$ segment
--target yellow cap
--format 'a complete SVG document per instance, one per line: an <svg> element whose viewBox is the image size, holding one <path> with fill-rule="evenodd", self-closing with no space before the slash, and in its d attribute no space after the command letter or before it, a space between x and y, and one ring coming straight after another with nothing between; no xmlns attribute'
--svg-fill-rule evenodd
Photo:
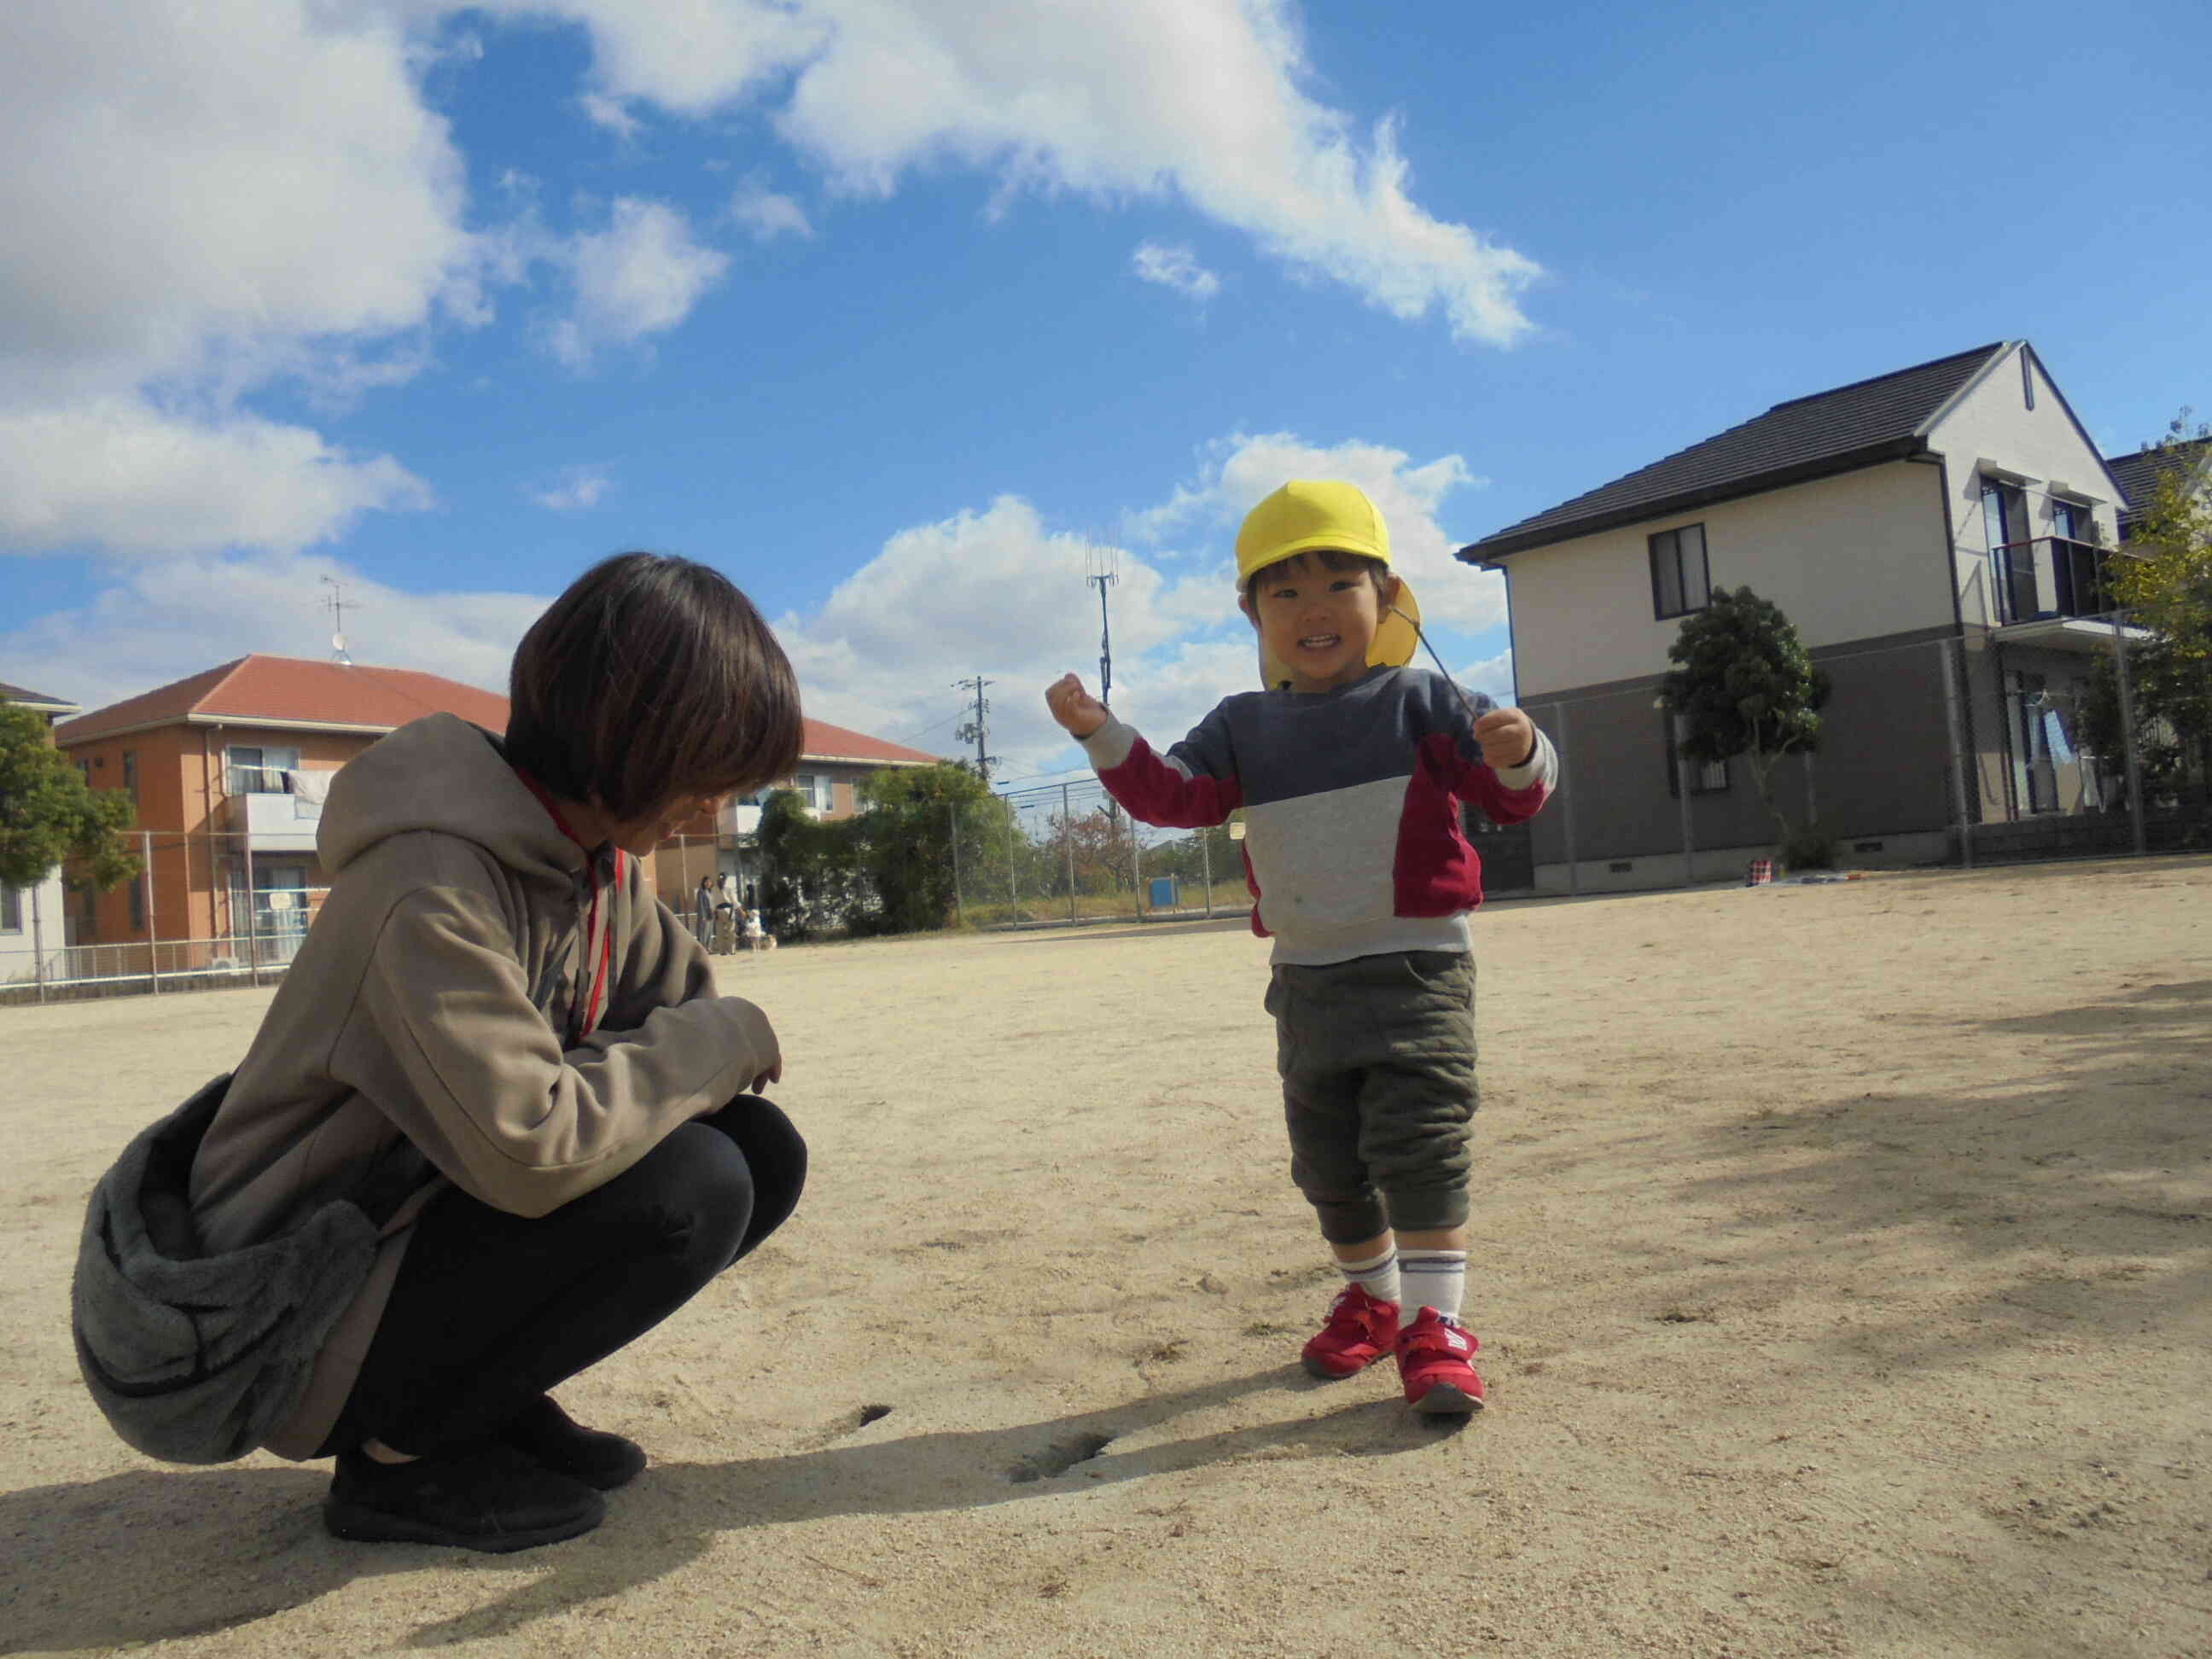
<svg viewBox="0 0 2212 1659"><path fill-rule="evenodd" d="M1303 551L1331 549L1392 562L1387 525L1373 502L1355 484L1336 480L1291 480L1265 499L1247 515L1236 542L1239 592L1260 569ZM1418 648L1419 610L1410 586L1401 578L1395 609L1406 616L1385 612L1367 653L1369 665L1399 666L1411 661ZM1289 682L1288 670L1261 650L1262 684L1275 688Z"/></svg>

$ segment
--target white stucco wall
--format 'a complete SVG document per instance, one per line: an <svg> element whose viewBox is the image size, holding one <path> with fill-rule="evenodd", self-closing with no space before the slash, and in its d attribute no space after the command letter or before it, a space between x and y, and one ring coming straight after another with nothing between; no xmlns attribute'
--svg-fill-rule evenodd
<svg viewBox="0 0 2212 1659"><path fill-rule="evenodd" d="M1711 586L1749 586L1782 608L1810 647L1948 624L1954 616L1947 575L1938 468L1925 464L1897 462L1778 489L1510 556L1510 596L1516 684L1524 702L1545 692L1664 672L1681 619L1654 617L1648 543L1649 536L1688 524L1704 525Z"/></svg>
<svg viewBox="0 0 2212 1659"><path fill-rule="evenodd" d="M2062 483L2097 500L2093 514L2105 545L2117 544L2118 490L2094 446L2081 434L2033 352L2026 354L2027 373L2034 383L2034 408L2027 408L2021 347L1999 361L1929 431L1929 446L1944 455L1952 495L1953 560L1965 623L1996 627L2000 620L1994 609L1978 461L1987 460L2036 481L2023 487L2027 520L2021 532L2026 540L2053 536L2051 483ZM2045 559L2039 559L2039 586L2045 606L2053 600L2052 580Z"/></svg>

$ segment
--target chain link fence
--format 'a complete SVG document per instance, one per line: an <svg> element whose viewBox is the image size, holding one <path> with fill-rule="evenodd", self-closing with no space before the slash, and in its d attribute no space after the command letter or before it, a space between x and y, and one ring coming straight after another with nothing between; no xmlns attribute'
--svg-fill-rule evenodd
<svg viewBox="0 0 2212 1659"><path fill-rule="evenodd" d="M956 924L982 928L1079 924L1086 921L1201 919L1237 911L1243 888L1237 841L1227 827L1206 831L1165 831L1137 823L1116 805L1095 779L1009 792L988 801L947 808L946 836L955 866Z"/></svg>
<svg viewBox="0 0 2212 1659"><path fill-rule="evenodd" d="M100 893L81 885L52 884L16 893L0 932L0 1005L262 984L282 974L301 946L325 895L309 834L281 846L245 832L135 830L126 836L142 868L119 888Z"/></svg>

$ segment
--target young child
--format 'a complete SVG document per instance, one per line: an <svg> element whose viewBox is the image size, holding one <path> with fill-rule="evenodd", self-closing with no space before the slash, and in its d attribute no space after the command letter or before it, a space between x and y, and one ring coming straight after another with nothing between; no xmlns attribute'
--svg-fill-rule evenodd
<svg viewBox="0 0 2212 1659"><path fill-rule="evenodd" d="M1471 1362L1479 1344L1459 1323L1467 1262L1470 1118L1477 1103L1469 911L1480 902L1480 862L1460 829L1457 802L1469 801L1501 823L1526 820L1546 802L1557 775L1554 751L1522 712L1462 695L1442 677L1406 666L1418 640L1410 592L1391 569L1387 526L1369 498L1349 483L1292 480L1251 511L1236 542L1241 609L1257 631L1266 690L1229 696L1163 757L1068 675L1046 692L1050 712L1084 746L1108 790L1138 819L1161 826L1210 827L1243 807L1254 932L1275 939L1267 1009L1275 1018L1294 1179L1313 1207L1347 1284L1301 1358L1315 1376L1345 1377L1394 1352L1408 1403L1425 1414L1465 1414L1481 1408L1485 1391Z"/></svg>
<svg viewBox="0 0 2212 1659"><path fill-rule="evenodd" d="M758 1007L717 994L705 948L645 886L640 862L673 823L722 795L787 776L799 757L804 729L791 666L752 605L721 574L690 562L638 552L604 561L568 587L527 633L513 660L510 720L503 740L446 714L401 726L354 759L334 781L318 833L331 890L198 1149L189 1181L192 1218L208 1254L238 1251L283 1233L332 1200L352 1200L381 1224L374 1266L318 1349L303 1395L264 1443L291 1459L337 1455L325 1522L337 1536L511 1551L588 1531L646 1456L630 1440L577 1426L547 1391L640 1336L753 1248L793 1212L805 1174L804 1142L760 1091L782 1074L779 1042Z"/></svg>

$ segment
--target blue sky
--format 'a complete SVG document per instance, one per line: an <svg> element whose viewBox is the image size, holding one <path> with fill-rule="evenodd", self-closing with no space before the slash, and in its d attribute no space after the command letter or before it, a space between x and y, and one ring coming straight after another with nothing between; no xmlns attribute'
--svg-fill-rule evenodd
<svg viewBox="0 0 2212 1659"><path fill-rule="evenodd" d="M417 0L15 0L0 26L0 678L95 706L251 650L324 655L329 576L343 583L353 655L493 685L535 611L589 561L630 545L678 551L724 568L775 620L819 717L949 752L964 676L988 675L1002 778L1042 776L1076 760L1042 714L1042 684L1097 653L1085 549L1116 549L1115 702L1166 738L1254 675L1249 633L1233 611L1227 550L1242 511L1288 475L1337 472L1379 496L1447 662L1494 692L1510 688L1502 587L1449 550L1791 398L2005 337L2033 339L2097 442L2130 450L2212 396L2203 82L2212 15L2198 0L1928 5L1297 6L1272 0L550 0L461 9Z"/></svg>

